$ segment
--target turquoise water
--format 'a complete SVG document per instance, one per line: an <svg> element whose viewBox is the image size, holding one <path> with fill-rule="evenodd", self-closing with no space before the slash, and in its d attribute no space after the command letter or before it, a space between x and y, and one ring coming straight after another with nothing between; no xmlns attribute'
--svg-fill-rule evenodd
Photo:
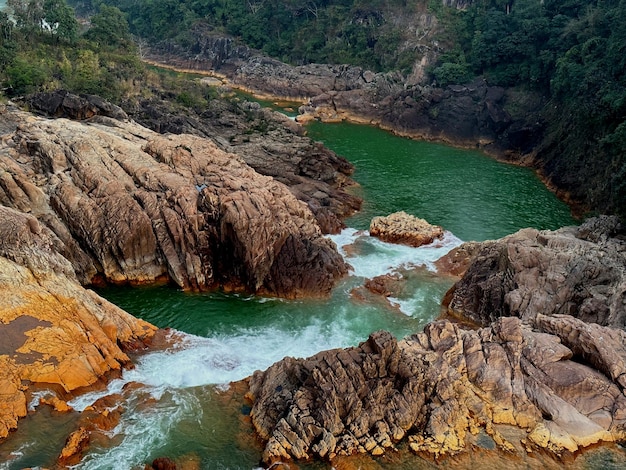
<svg viewBox="0 0 626 470"><path fill-rule="evenodd" d="M400 138L371 127L343 124L312 124L307 128L310 136L350 159L358 167L353 177L361 185L355 190L365 199L363 211L347 221L350 228L332 238L353 268L350 276L339 284L329 299L290 301L220 293L190 294L168 287L103 289L100 293L129 312L164 328L169 327L184 333L182 346L164 351L155 351L136 359L136 367L111 383L107 391L80 397L71 403L78 412L106 393L122 393L124 410L121 421L108 437L94 440L89 454L76 469L143 468L144 463L164 454L181 462L193 462L203 469L252 469L258 467L261 455L246 425L246 410L240 397L232 395L226 384L242 379L286 356L308 357L321 350L356 345L374 331L386 328L399 338L419 330L440 313L440 300L453 281L437 275L433 262L463 240L481 240L499 237L528 226L551 229L574 222L567 207L553 196L529 170L500 163L474 152ZM51 465L61 449L69 427L79 414L27 418L23 427L0 447L0 470L26 467ZM442 226L447 232L443 241L428 247L413 248L383 243L363 233L373 215L385 215L401 209ZM368 278L387 273L402 273L407 285L387 301L352 293ZM402 468L432 468L430 464L414 459ZM303 465L299 468L327 468L322 464ZM139 387L127 387L132 381L143 385ZM383 468L401 468L389 463Z"/></svg>
<svg viewBox="0 0 626 470"><path fill-rule="evenodd" d="M444 145L401 138L379 129L347 123L323 124L315 122L308 126L309 137L324 143L339 154L347 156L356 166L354 177L362 186L360 192L365 200L363 210L347 223L358 228L368 228L371 217L403 210L449 230L464 241L499 238L525 227L552 229L575 223L567 205L555 197L542 183L531 170L499 162L478 152L452 148Z"/></svg>

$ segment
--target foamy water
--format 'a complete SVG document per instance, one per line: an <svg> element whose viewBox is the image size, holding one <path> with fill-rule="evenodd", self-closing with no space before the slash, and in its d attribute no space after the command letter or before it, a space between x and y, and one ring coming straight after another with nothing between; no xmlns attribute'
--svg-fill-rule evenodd
<svg viewBox="0 0 626 470"><path fill-rule="evenodd" d="M258 328L241 328L228 335L220 334L204 337L182 334L183 340L169 350L151 352L135 359L135 368L124 372L122 378L110 382L107 390L86 394L76 398L68 403L80 412L107 394L123 393L126 385L132 382L143 384L141 388L126 395L125 412L120 423L114 431L119 442L115 447L91 451L76 468L84 469L119 468L130 468L141 465L149 460L153 451L176 439L171 433L183 422L202 418L203 404L198 402L196 391L199 387L212 387L217 391L223 386L251 375L255 370L263 370L286 356L309 357L322 350L350 346L366 339L366 335L350 326L351 318L348 311L355 308L346 297L347 290L338 294L341 298L332 322L319 318L293 323L290 330L281 329L276 324ZM391 273L400 268L423 266L433 270L433 262L459 244L460 240L447 232L444 239L434 244L417 248L386 243L353 229L346 229L341 234L331 237L352 267L352 279L365 278ZM419 310L424 292L417 292L414 299L392 299L406 315ZM144 407L146 394L156 401L154 406ZM347 286L361 282L347 280Z"/></svg>

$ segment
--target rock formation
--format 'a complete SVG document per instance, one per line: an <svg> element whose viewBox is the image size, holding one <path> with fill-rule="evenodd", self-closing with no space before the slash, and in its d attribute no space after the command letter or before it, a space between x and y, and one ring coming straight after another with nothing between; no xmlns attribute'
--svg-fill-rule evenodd
<svg viewBox="0 0 626 470"><path fill-rule="evenodd" d="M554 231L539 231L532 229L525 229L497 241L485 242L471 263L463 278L455 284L446 297L449 312L469 319L486 326L500 316L516 316L527 322L540 313L547 315L568 314L585 321L620 328L626 327L626 240L623 229L616 217L603 216L589 220L578 227L567 227Z"/></svg>
<svg viewBox="0 0 626 470"><path fill-rule="evenodd" d="M472 148L479 147L497 155L514 154L526 154L540 142L544 126L538 112L542 101L537 96L525 96L521 100L515 91L488 85L484 79L465 85L453 85L441 88L425 83L424 67L433 60L432 54L425 52L423 65L417 64L412 73L406 76L399 72L375 73L356 66L319 64L292 66L262 55L258 52L242 46L236 46L232 38L216 38L215 33L198 30L194 53L171 43L156 44L148 52L147 57L154 62L183 69L213 73L226 78L233 85L248 91L277 99L289 99L305 103L300 109L301 115L327 121L350 120L378 125L403 135L446 142Z"/></svg>
<svg viewBox="0 0 626 470"><path fill-rule="evenodd" d="M81 287L70 262L59 253L60 241L53 232L33 216L0 205L0 322L0 438L7 436L8 432L16 427L18 418L27 415L27 394L34 387L48 387L61 394L94 385L112 372L119 370L130 361L124 350L135 349L144 345L156 331L155 327L133 317L92 292Z"/></svg>
<svg viewBox="0 0 626 470"><path fill-rule="evenodd" d="M198 112L192 108L181 109L170 102L157 98L159 91L153 90L155 97L124 103L125 108L134 120L158 133L191 134L213 140L220 149L239 156L258 173L271 177L288 186L296 198L306 202L324 233L338 233L344 226L343 219L360 209L361 199L347 192L346 188L355 184L349 177L354 169L350 163L322 145L306 137L304 128L281 113L265 108L254 102L241 101L231 97L213 98ZM39 93L27 100L30 108L51 117L66 117L72 119L83 119L97 114L123 120L128 118L127 114L119 108L93 95L77 96L61 90L51 93Z"/></svg>
<svg viewBox="0 0 626 470"><path fill-rule="evenodd" d="M346 273L347 267L332 242L323 237L308 206L297 200L285 186L270 177L260 175L235 155L224 152L207 139L189 135L159 135L139 125L98 115L85 122L63 119L47 120L17 111L6 110L5 115L17 113L19 124L14 132L5 135L0 153L0 204L31 214L52 231L54 248L70 262L82 285L102 280L117 283L141 283L169 280L186 289L207 289L220 287L291 297L327 294L337 279Z"/></svg>
<svg viewBox="0 0 626 470"><path fill-rule="evenodd" d="M277 461L315 457L331 460L337 456L364 453L379 455L396 448L398 442L407 442L413 452L438 457L472 451L475 446L496 448L515 459L540 448L557 457L597 443L620 440L626 438L626 399L624 395L626 364L626 336L622 331L585 323L572 317L561 315L550 317L538 314L534 319L532 328L517 318L502 318L479 330L463 329L448 321L437 321L427 325L423 332L399 341L386 332L375 333L365 342L354 348L326 351L307 359L286 358L263 372L258 371L251 377L249 398L253 403L251 415L254 427L265 444L263 460L268 466Z"/></svg>
<svg viewBox="0 0 626 470"><path fill-rule="evenodd" d="M444 233L442 227L432 225L423 219L412 216L403 211L400 211L385 217L376 217L371 220L369 231L370 235L390 243L397 243L417 247L431 243L436 239L441 239Z"/></svg>

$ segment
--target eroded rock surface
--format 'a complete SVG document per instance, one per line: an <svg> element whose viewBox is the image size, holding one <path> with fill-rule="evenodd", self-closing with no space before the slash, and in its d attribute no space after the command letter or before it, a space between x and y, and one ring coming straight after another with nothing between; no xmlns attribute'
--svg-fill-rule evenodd
<svg viewBox="0 0 626 470"><path fill-rule="evenodd" d="M354 348L326 351L307 359L286 358L263 372L257 372L251 377L249 398L253 401L251 416L254 427L265 443L263 460L268 465L280 460L316 458L332 459L337 456L361 453L380 455L406 440L414 452L438 457L472 451L472 446L494 446L514 457L542 448L556 457L597 443L620 440L626 436L626 399L624 395L626 336L623 332L596 325L589 325L572 317L536 315L533 329L515 317L503 318L480 330L464 329L448 321L436 321L426 326L423 332L399 341L386 332L373 333L366 342Z"/></svg>
<svg viewBox="0 0 626 470"><path fill-rule="evenodd" d="M554 231L539 231L532 229L525 229L496 241L485 242L471 263L463 278L455 284L447 296L448 310L452 313L485 325L502 316L517 316L526 322L530 321L538 314L568 314L585 321L622 328L626 325L626 238L617 218L604 216L588 220L579 227L567 227Z"/></svg>
<svg viewBox="0 0 626 470"><path fill-rule="evenodd" d="M30 213L53 232L53 242L58 252L69 260L81 283L88 284L102 279L118 283L147 283L161 279L169 280L186 289L206 289L220 287L291 297L326 295L335 283L348 270L333 243L324 238L308 206L295 198L286 186L269 177L260 175L238 157L221 150L209 139L188 135L159 135L139 125L97 115L88 122L77 122L64 119L47 120L17 111L5 111L21 115L16 131L3 137L5 144L0 151L0 203L23 212Z"/></svg>
<svg viewBox="0 0 626 470"><path fill-rule="evenodd" d="M417 247L431 243L436 239L441 239L444 234L443 229L439 226L432 225L423 219L407 214L406 212L400 211L385 217L376 217L371 220L369 231L370 235L390 243L397 243Z"/></svg>
<svg viewBox="0 0 626 470"><path fill-rule="evenodd" d="M59 241L55 234L33 216L0 205L0 323L0 439L16 426L19 418L26 415L27 395L30 386L49 387L65 393L93 385L113 371L118 371L130 361L125 350L143 347L155 332L155 327L126 313L80 285L69 261L57 251Z"/></svg>

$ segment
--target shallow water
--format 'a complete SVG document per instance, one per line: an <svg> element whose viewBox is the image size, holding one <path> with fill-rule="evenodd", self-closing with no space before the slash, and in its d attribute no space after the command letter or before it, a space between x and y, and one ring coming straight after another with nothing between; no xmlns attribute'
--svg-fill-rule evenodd
<svg viewBox="0 0 626 470"><path fill-rule="evenodd" d="M131 313L164 328L169 327L185 333L183 345L173 349L152 352L136 358L136 367L110 383L108 390L79 397L70 403L79 412L106 393L124 394L122 420L106 439L97 440L77 469L142 468L144 463L163 455L197 464L202 469L253 469L259 465L260 453L246 425L246 409L241 399L226 391L226 384L244 378L286 356L307 357L326 349L353 346L365 340L371 332L385 328L399 338L418 331L440 313L440 300L453 281L437 275L433 262L463 240L481 240L499 237L528 226L551 229L574 222L567 207L543 186L530 170L499 163L478 153L400 138L374 128L345 124L310 124L309 134L351 160L357 167L354 177L361 185L357 190L365 199L363 211L347 221L351 228L332 238L339 247L352 246L342 253L353 268L350 276L339 284L329 299L291 301L222 293L190 294L168 287L102 289L99 293ZM52 465L79 413L58 415L48 412L26 419L18 432L0 447L1 469ZM445 227L445 239L430 246L413 248L380 242L364 233L372 216L403 210ZM351 296L352 289L363 284L365 279L399 270L412 270L405 289L389 302ZM387 468L432 468L431 462L412 460L407 463L382 459L377 462ZM310 464L300 468L327 468L322 464ZM132 383L144 384L138 387L128 387Z"/></svg>

